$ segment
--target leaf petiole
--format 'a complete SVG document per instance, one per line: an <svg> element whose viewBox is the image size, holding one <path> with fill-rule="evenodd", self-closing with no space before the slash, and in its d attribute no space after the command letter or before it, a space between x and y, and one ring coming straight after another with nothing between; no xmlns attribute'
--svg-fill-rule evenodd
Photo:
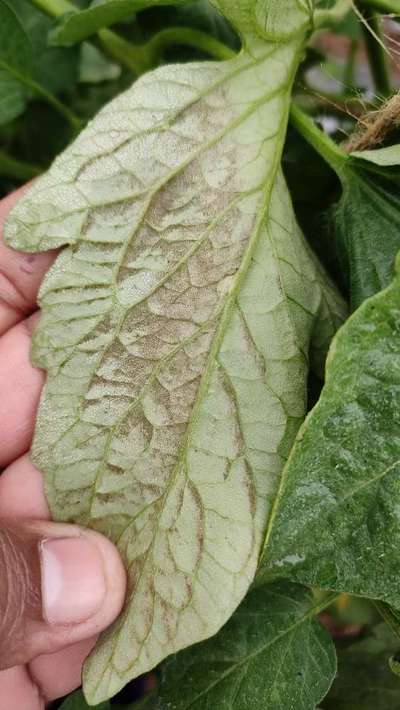
<svg viewBox="0 0 400 710"><path fill-rule="evenodd" d="M290 114L290 119L292 124L298 131L314 148L324 159L340 177L344 167L348 159L347 153L316 125L312 118L300 109L296 104L292 103Z"/></svg>

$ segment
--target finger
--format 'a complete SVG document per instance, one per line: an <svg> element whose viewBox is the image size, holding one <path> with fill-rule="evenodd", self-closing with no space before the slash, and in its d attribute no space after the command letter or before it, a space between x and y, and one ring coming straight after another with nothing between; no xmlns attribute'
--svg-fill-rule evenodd
<svg viewBox="0 0 400 710"><path fill-rule="evenodd" d="M6 466L28 450L31 443L39 399L44 380L44 373L31 365L29 357L31 334L37 319L34 315L15 326L0 339L0 411L1 431L0 468Z"/></svg>
<svg viewBox="0 0 400 710"><path fill-rule="evenodd" d="M45 705L44 700L40 697L38 687L31 679L25 666L19 666L0 672L0 710L44 710Z"/></svg>
<svg viewBox="0 0 400 710"><path fill-rule="evenodd" d="M50 520L51 517L44 490L44 482L42 474L31 462L29 455L24 455L8 467L0 477L0 518L24 518Z"/></svg>
<svg viewBox="0 0 400 710"><path fill-rule="evenodd" d="M8 329L30 314L36 309L37 295L39 287L44 275L54 260L57 252L51 251L40 254L23 254L13 250L5 245L3 238L1 236L0 241L0 336L5 333ZM29 186L26 186L8 196L0 202L0 234L2 234L4 224L10 211Z"/></svg>
<svg viewBox="0 0 400 710"><path fill-rule="evenodd" d="M0 478L0 518L25 518L50 519L50 514L44 492L43 477L41 473L31 462L29 456L25 455L15 462L4 471ZM29 664L29 677L40 691L40 696L44 697L47 702L68 694L80 686L83 661L90 652L97 640L97 636L68 647L56 653L43 655L36 658ZM26 684L24 679L18 679L18 689L23 683L24 689L24 694L27 698L25 705L18 696L18 702L22 704L15 706L20 710L25 707L30 709L34 707L32 697L32 683ZM7 710L11 709L14 695L11 681L11 694L9 698L2 690L2 673L0 673L0 710L2 699ZM35 698L38 690L34 690Z"/></svg>
<svg viewBox="0 0 400 710"><path fill-rule="evenodd" d="M89 654L95 644L97 637L93 638L73 645L57 653L44 655L33 660L29 665L29 675L40 690L40 694L49 702L68 694L78 688L81 684L81 678L83 662Z"/></svg>
<svg viewBox="0 0 400 710"><path fill-rule="evenodd" d="M126 575L117 551L110 541L98 533L75 526L42 521L9 520L0 520L0 670L28 662L44 653L52 653L97 634L111 623L121 611L125 593Z"/></svg>

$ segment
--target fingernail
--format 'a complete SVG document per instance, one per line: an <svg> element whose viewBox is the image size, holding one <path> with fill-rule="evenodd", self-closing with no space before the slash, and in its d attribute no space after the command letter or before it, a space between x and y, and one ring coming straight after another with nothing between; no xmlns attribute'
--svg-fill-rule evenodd
<svg viewBox="0 0 400 710"><path fill-rule="evenodd" d="M43 615L46 621L51 624L75 624L83 622L90 618L98 611L102 604L106 593L106 585L102 557L96 545L83 536L73 538L46 539L40 543L40 548L42 583L42 599Z"/></svg>

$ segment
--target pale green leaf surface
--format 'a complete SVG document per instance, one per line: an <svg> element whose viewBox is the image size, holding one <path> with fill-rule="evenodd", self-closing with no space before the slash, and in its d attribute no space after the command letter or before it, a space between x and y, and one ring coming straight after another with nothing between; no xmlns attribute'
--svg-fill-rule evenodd
<svg viewBox="0 0 400 710"><path fill-rule="evenodd" d="M394 145L378 149L359 151L355 151L351 153L351 157L357 158L371 162L379 166L385 167L388 166L400 166L400 147L399 143Z"/></svg>
<svg viewBox="0 0 400 710"><path fill-rule="evenodd" d="M335 338L328 358L326 384L320 400L302 428L290 456L272 523L263 562L264 574L284 576L308 584L383 600L400 607L399 514L400 502L398 484L400 461L399 417L400 407L400 278L399 273L389 288L366 301L343 326Z"/></svg>
<svg viewBox="0 0 400 710"><path fill-rule="evenodd" d="M265 40L269 39L273 41L279 40L286 40L306 30L311 27L314 10L314 0L210 0L237 29L246 42L247 36L253 39L257 37Z"/></svg>
<svg viewBox="0 0 400 710"><path fill-rule="evenodd" d="M160 686L154 695L134 706L139 710L251 710L315 710L316 704L327 694L336 673L336 655L332 639L315 618L321 608L306 589L287 583L279 583L261 587L250 592L228 623L214 638L181 653L164 664Z"/></svg>
<svg viewBox="0 0 400 710"><path fill-rule="evenodd" d="M89 37L101 29L122 21L129 17L134 13L154 6L186 4L189 0L104 0L78 12L68 13L60 17L50 32L49 38L52 45L69 46Z"/></svg>
<svg viewBox="0 0 400 710"><path fill-rule="evenodd" d="M34 462L46 475L46 486L54 517L96 527L116 541L129 570L129 601L121 617L103 637L85 668L85 692L92 703L111 696L131 678L153 667L167 655L215 633L239 604L254 576L268 514L283 465L305 412L309 342L319 359L343 314L343 306L300 234L279 166L286 128L292 80L302 53L304 34L285 44L263 44L229 62L165 67L142 77L131 89L108 105L18 204L6 228L6 238L15 248L36 251L68 244L46 277L39 297L44 312L32 346L34 361L49 372L41 404L33 449Z"/></svg>

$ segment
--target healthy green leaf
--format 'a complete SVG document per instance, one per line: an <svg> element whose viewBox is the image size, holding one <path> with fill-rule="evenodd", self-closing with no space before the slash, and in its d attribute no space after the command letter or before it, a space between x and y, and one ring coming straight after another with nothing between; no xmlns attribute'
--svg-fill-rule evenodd
<svg viewBox="0 0 400 710"><path fill-rule="evenodd" d="M17 80L4 70L0 70L0 125L4 124L11 121L22 113L26 107L27 99L26 92L20 82Z"/></svg>
<svg viewBox="0 0 400 710"><path fill-rule="evenodd" d="M395 280L389 288L366 301L343 326L335 338L328 358L326 382L321 398L301 430L285 471L263 564L266 572L334 590L339 590L386 601L400 608L400 591L399 558L400 532L398 521L400 500L398 486L400 451L399 425L400 395L400 276L398 271Z"/></svg>
<svg viewBox="0 0 400 710"><path fill-rule="evenodd" d="M4 70L19 81L21 80L21 76L30 75L30 69L32 62L32 49L30 41L15 13L8 4L4 0L0 0L0 69Z"/></svg>
<svg viewBox="0 0 400 710"><path fill-rule="evenodd" d="M8 3L17 16L31 45L32 51L30 62L30 70L34 78L49 91L56 93L62 91L67 91L75 87L78 76L79 51L75 48L70 49L49 47L47 43L47 36L53 21L45 15L27 0L8 0Z"/></svg>
<svg viewBox="0 0 400 710"><path fill-rule="evenodd" d="M332 639L315 618L321 607L306 589L287 583L259 587L249 594L225 627L213 639L180 653L163 665L161 682L156 694L137 704L138 710L208 710L212 708L223 710L313 710L329 689L336 673L336 655Z"/></svg>
<svg viewBox="0 0 400 710"><path fill-rule="evenodd" d="M392 171L382 169L379 173L373 169L371 154L379 151L368 151L368 156L362 156L365 159L351 158L341 176L343 190L342 197L332 213L338 256L350 287L352 309L357 308L365 299L373 295L389 284L393 276L394 258L400 247L400 171L397 175ZM390 156L385 154L388 161Z"/></svg>
<svg viewBox="0 0 400 710"><path fill-rule="evenodd" d="M7 240L16 248L35 251L68 244L47 276L40 297L44 314L34 339L33 360L48 371L33 447L34 461L46 475L47 491L54 517L96 527L116 541L129 570L129 599L125 610L86 663L85 690L90 702L98 702L118 691L129 679L150 669L169 654L215 633L235 610L253 579L269 510L283 465L305 412L309 345L319 366L343 313L343 306L304 241L293 214L287 189L279 169L289 108L291 87L307 35L305 28L286 42L262 43L247 36L248 51L231 61L164 67L141 78L133 88L108 105L18 204L6 229Z"/></svg>
<svg viewBox="0 0 400 710"><path fill-rule="evenodd" d="M82 695L81 691L77 691L70 696L61 704L60 710L90 710L90 707L85 700L83 695ZM112 710L110 703L107 701L96 706L93 710Z"/></svg>
<svg viewBox="0 0 400 710"><path fill-rule="evenodd" d="M71 113L68 107L64 105L54 96L49 92L44 84L36 80L34 56L30 39L14 9L8 4L8 0L0 0L0 70L8 73L12 79L21 84L27 96L38 95L42 97L62 114L75 127L79 125L79 119Z"/></svg>
<svg viewBox="0 0 400 710"><path fill-rule="evenodd" d="M391 654L396 653L399 648L399 642L384 624L380 624L373 628L367 637L353 643L349 646L338 651L339 668L337 677L330 693L322 704L323 710L400 710L400 679L390 671L388 662Z"/></svg>
<svg viewBox="0 0 400 710"><path fill-rule="evenodd" d="M67 13L59 18L49 34L49 40L52 45L61 46L70 46L91 36L101 29L122 21L139 11L155 6L185 4L189 0L100 0L86 9L76 12Z"/></svg>
<svg viewBox="0 0 400 710"><path fill-rule="evenodd" d="M331 240L336 246L337 258L342 267L353 310L357 308L364 300L389 285L393 276L394 259L400 247L400 163L395 161L400 151L394 146L389 148L348 155L327 136L317 128L312 120L295 106L290 114L297 129L335 171L342 185L342 193L339 200L327 214L330 218ZM325 234L323 239L327 240L329 235Z"/></svg>

